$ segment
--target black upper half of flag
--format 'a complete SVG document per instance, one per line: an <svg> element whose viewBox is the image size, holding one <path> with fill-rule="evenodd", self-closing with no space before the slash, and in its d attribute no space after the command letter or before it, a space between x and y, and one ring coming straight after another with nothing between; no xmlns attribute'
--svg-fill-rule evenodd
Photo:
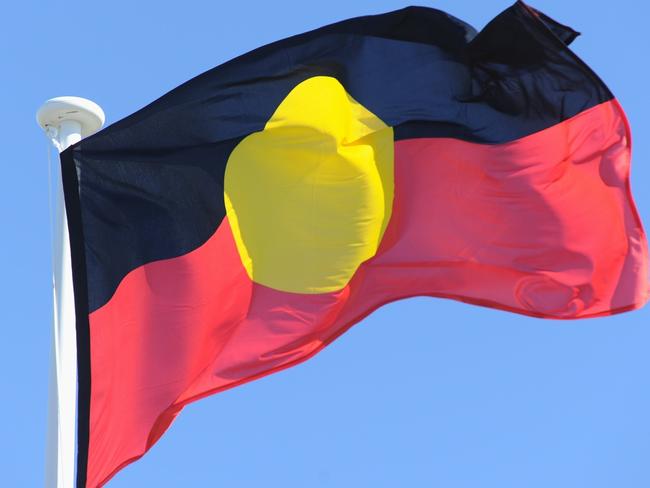
<svg viewBox="0 0 650 488"><path fill-rule="evenodd" d="M81 243L86 277L88 308L91 312L107 302L126 273L148 262L183 255L207 241L224 218L223 177L230 152L246 136L262 129L283 99L298 83L315 76L334 76L356 100L394 129L395 140L422 137L451 137L484 144L497 144L514 140L550 127L613 97L602 81L567 46L579 34L519 1L491 21L479 34L465 23L441 11L423 7L410 7L385 14L347 20L261 47L202 74L175 89L134 114L81 141L63 153L64 181L72 238Z"/></svg>

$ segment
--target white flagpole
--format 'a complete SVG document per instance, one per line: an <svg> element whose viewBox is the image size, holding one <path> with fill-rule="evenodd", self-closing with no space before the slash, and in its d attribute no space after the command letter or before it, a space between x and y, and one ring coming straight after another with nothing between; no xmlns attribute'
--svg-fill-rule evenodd
<svg viewBox="0 0 650 488"><path fill-rule="evenodd" d="M74 487L75 456L77 367L75 313L69 240L60 166L57 162L51 169L51 193L55 210L52 248L54 305L49 391L45 484L46 488L70 488ZM105 119L102 109L90 100L76 97L59 97L46 101L37 112L37 120L59 152L101 128Z"/></svg>

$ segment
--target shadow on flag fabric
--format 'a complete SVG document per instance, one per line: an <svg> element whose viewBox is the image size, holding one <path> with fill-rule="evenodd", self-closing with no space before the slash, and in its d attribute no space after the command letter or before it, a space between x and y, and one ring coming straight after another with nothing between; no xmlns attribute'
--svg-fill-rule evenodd
<svg viewBox="0 0 650 488"><path fill-rule="evenodd" d="M519 1L479 31L442 11L418 7L341 22L259 48L196 77L141 110L65 150L62 161L73 262L79 360L78 487L101 487L120 469L144 454L159 439L185 404L307 360L369 313L388 302L419 295L448 298L537 317L567 319L603 316L639 308L648 300L647 242L630 191L630 131L620 105L597 75L567 47L578 34Z"/></svg>

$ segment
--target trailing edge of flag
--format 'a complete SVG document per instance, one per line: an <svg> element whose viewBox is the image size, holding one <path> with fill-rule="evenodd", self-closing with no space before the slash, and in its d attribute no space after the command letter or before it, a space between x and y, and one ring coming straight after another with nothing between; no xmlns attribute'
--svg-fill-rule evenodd
<svg viewBox="0 0 650 488"><path fill-rule="evenodd" d="M418 295L448 298L538 317L565 319L602 316L638 308L648 300L647 242L630 191L630 131L622 108L599 77L567 47L578 33L518 1L479 32L442 11L415 6L382 15L351 19L259 48L194 78L134 114L77 143L61 154L72 253L79 357L78 487L103 486L118 470L143 455L156 442L187 403L296 364L312 356L369 313L387 302Z"/></svg>

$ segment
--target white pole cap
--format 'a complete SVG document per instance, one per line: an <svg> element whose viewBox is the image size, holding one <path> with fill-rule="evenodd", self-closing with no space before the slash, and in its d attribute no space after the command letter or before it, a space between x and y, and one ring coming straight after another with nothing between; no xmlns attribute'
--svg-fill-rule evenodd
<svg viewBox="0 0 650 488"><path fill-rule="evenodd" d="M36 116L38 124L45 130L51 127L58 128L62 122L69 120L78 122L81 126L81 136L86 137L99 130L103 125L105 121L105 115L100 106L90 100L80 97L65 96L53 98L47 101L41 106L37 112Z"/></svg>

